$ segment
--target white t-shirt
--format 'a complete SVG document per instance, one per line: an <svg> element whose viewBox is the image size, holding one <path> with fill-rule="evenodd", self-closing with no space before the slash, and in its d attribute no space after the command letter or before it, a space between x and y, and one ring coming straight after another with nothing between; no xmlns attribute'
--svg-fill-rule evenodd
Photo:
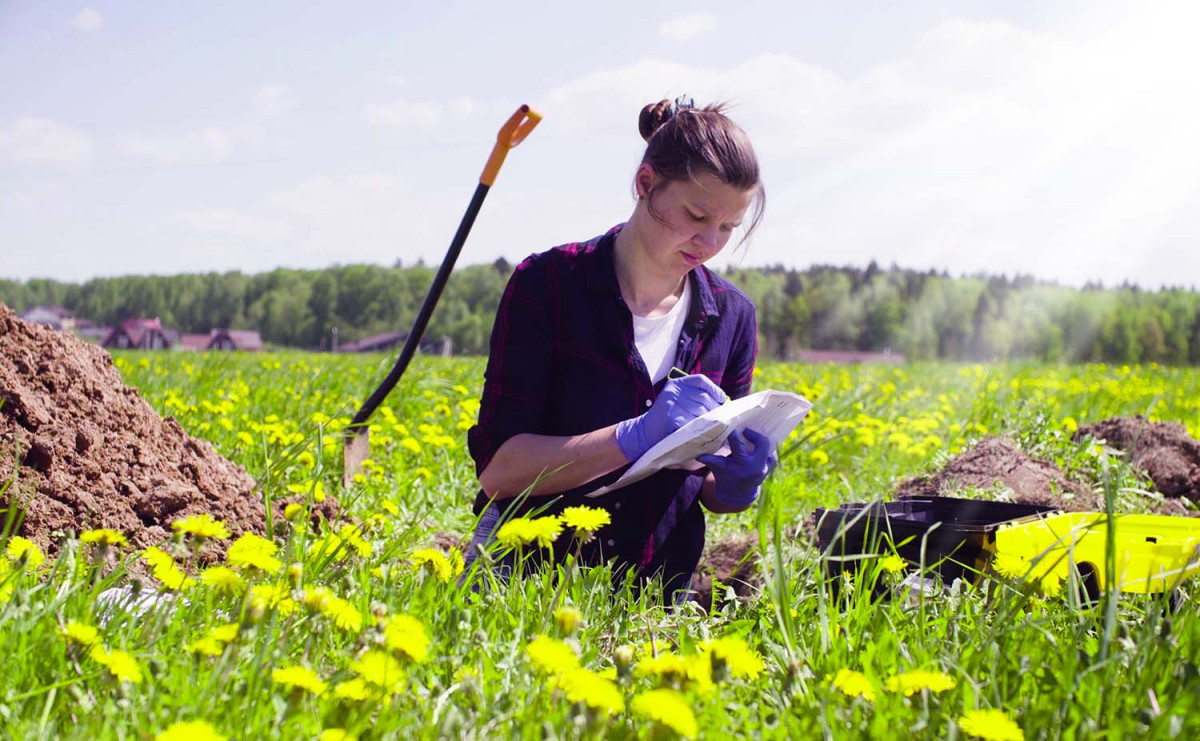
<svg viewBox="0 0 1200 741"><path fill-rule="evenodd" d="M685 279L683 293L671 310L663 316L647 318L632 314L635 346L646 366L652 382L656 383L668 374L675 361L677 344L684 324L687 317L691 299L690 279Z"/></svg>

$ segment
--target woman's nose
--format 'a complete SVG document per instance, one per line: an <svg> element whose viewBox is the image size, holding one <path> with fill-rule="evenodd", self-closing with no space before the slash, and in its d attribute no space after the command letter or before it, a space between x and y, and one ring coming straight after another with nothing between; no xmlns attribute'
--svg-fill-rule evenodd
<svg viewBox="0 0 1200 741"><path fill-rule="evenodd" d="M716 227L704 227L699 230L694 238L698 243L707 249L714 250L718 248L718 233Z"/></svg>

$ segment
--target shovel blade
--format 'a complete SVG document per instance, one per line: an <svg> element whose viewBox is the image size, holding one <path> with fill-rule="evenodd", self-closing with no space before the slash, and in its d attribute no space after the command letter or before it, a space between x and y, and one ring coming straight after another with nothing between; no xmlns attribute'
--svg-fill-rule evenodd
<svg viewBox="0 0 1200 741"><path fill-rule="evenodd" d="M344 441L343 458L343 488L348 488L353 482L355 475L362 472L364 461L370 457L369 428L363 427L360 431L347 436Z"/></svg>

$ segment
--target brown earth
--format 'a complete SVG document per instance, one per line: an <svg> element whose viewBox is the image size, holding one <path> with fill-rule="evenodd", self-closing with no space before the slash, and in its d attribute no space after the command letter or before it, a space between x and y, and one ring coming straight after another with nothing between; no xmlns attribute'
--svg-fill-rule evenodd
<svg viewBox="0 0 1200 741"><path fill-rule="evenodd" d="M758 539L755 533L731 538L709 548L702 560L692 581L690 598L707 610L713 609L713 593L714 581L725 587L732 587L739 597L747 597L763 585L758 569ZM724 591L719 597L724 597Z"/></svg>
<svg viewBox="0 0 1200 741"><path fill-rule="evenodd" d="M1098 507L1103 510L1103 501L1088 486L1066 478L1058 467L1051 463L1029 457L1004 438L985 438L973 447L950 460L942 470L932 475L903 480L895 492L895 496L953 496L964 488L988 489L1000 485L1012 490L1015 502L1057 506L1069 511L1094 511Z"/></svg>
<svg viewBox="0 0 1200 741"><path fill-rule="evenodd" d="M954 496L966 488L988 489L1001 485L1012 491L1014 501L1019 503L1054 506L1067 511L1104 511L1104 497L1083 483L1067 478L1059 468L1050 462L1031 458L1006 439L995 437L982 439L975 446L950 460L942 470L932 475L903 480L895 492L895 496ZM1194 514L1177 501L1149 502L1145 512L1177 516Z"/></svg>
<svg viewBox="0 0 1200 741"><path fill-rule="evenodd" d="M1146 472L1159 492L1168 497L1182 498L1194 502L1200 502L1200 442L1189 436L1183 425L1171 422L1152 423L1140 415L1133 418L1114 417L1094 424L1079 427L1074 436L1076 441L1091 437L1128 454L1130 463Z"/></svg>
<svg viewBox="0 0 1200 741"><path fill-rule="evenodd" d="M0 489L7 487L0 499L0 518L15 505L25 513L17 533L32 539L51 554L57 551L58 539L67 532L109 527L125 533L133 547L144 548L168 539L172 520L204 512L224 521L234 537L246 531L263 532L265 510L246 471L217 454L208 442L189 436L173 418L162 419L134 389L124 385L107 351L66 334L22 321L6 306L0 303Z"/></svg>

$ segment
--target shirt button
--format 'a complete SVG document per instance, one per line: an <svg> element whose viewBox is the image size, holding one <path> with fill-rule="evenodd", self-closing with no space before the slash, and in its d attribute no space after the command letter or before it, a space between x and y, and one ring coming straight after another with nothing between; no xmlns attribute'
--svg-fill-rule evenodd
<svg viewBox="0 0 1200 741"><path fill-rule="evenodd" d="M645 402L645 406L648 408L652 406L653 404L652 400L648 399Z"/></svg>
<svg viewBox="0 0 1200 741"><path fill-rule="evenodd" d="M614 510L620 510L621 508L621 504L620 502L616 502L613 506Z"/></svg>
<svg viewBox="0 0 1200 741"><path fill-rule="evenodd" d="M615 540L611 539L610 539L606 541L607 546L612 547L616 546L615 545Z"/></svg>

